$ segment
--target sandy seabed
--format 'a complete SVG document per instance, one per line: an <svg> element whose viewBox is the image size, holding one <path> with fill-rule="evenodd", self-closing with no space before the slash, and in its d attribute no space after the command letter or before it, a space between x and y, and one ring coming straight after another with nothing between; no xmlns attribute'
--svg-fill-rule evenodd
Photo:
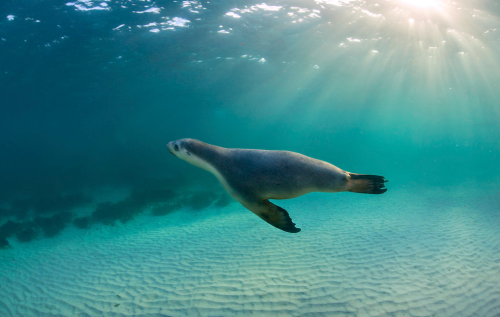
<svg viewBox="0 0 500 317"><path fill-rule="evenodd" d="M296 199L276 202L288 211L302 232L291 235L270 226L236 203L220 209L214 207L197 212L185 209L163 217L153 217L145 214L128 223L114 226L95 226L87 231L69 227L59 236L23 244L12 240L13 249L0 250L0 316L274 316L500 316L500 189L492 185L472 191L464 187L421 189L416 185L412 187L392 189L384 195L334 194L311 194Z"/></svg>

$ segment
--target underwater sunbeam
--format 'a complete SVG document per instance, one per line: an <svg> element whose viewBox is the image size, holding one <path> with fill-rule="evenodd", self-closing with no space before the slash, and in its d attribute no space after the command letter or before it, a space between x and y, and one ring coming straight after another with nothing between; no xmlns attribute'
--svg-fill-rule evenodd
<svg viewBox="0 0 500 317"><path fill-rule="evenodd" d="M401 0L402 2L418 7L423 8L427 8L436 7L439 5L439 1L435 0Z"/></svg>

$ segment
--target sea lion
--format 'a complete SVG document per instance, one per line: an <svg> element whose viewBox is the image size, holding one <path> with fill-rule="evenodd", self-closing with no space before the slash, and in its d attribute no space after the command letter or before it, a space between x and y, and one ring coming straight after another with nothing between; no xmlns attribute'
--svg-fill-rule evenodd
<svg viewBox="0 0 500 317"><path fill-rule="evenodd" d="M245 149L230 149L212 145L193 139L181 139L167 143L168 150L177 157L214 174L228 193L245 207L273 226L287 232L296 233L302 229L295 226L286 210L270 202L269 199L285 199L294 198L312 192L339 192L348 191L357 193L382 194L387 191L384 184L386 180L383 176L356 174L345 171L329 163L297 153L288 151L280 151Z"/></svg>

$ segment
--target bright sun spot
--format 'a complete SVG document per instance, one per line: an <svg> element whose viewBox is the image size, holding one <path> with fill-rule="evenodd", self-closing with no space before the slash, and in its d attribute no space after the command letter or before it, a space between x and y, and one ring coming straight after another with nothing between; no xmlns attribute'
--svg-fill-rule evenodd
<svg viewBox="0 0 500 317"><path fill-rule="evenodd" d="M407 3L414 6L425 8L436 7L439 3L439 1L435 0L399 0L405 3Z"/></svg>

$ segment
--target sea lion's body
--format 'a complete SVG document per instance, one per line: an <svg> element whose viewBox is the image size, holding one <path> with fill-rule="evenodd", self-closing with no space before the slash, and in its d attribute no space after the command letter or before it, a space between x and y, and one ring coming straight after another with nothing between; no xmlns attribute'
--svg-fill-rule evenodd
<svg viewBox="0 0 500 317"><path fill-rule="evenodd" d="M224 149L218 153L222 153L220 162L215 162L214 166L221 174L235 192L243 196L258 197L264 199L285 199L294 198L310 192L338 192L344 190L347 180L347 174L331 164L296 153L285 151L249 150L244 149Z"/></svg>
<svg viewBox="0 0 500 317"><path fill-rule="evenodd" d="M230 149L207 144L197 140L189 139L182 139L177 141L170 142L167 147L172 154L192 164L209 171L215 175L229 194L247 208L272 225L287 232L296 232L300 231L291 220L286 210L269 202L268 199L285 199L294 198L312 192L335 192L350 191L364 193L380 194L385 192L384 184L385 180L380 176L354 174L345 171L329 163L294 152L244 149Z"/></svg>

